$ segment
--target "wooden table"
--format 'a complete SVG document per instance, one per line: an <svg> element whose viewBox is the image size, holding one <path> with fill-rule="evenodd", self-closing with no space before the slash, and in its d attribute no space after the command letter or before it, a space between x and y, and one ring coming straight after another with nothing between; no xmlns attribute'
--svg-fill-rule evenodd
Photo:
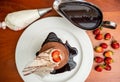
<svg viewBox="0 0 120 82"><path fill-rule="evenodd" d="M23 82L23 81L20 77L17 71L15 61L15 50L17 42L20 36L25 29L22 30L17 32L13 31L8 28L6 30L0 29L0 82ZM54 0L0 0L0 21L3 21L6 15L11 12L20 10L27 9L42 8L51 7ZM104 16L104 20L110 20L115 22L118 24L117 29L113 30L104 28L102 32L103 32L103 34L107 32L111 33L114 38L119 42L120 42L120 36L119 38L120 28L120 5L119 7L120 0L87 0L99 6L103 12ZM111 64L112 68L112 70L111 71L107 71L99 72L101 73L95 71L94 68L96 64L94 61L94 63L91 72L85 82L120 82L120 49L116 50L111 49L115 52L112 58L114 59L114 63ZM93 46L94 47L100 43L104 41L104 40L100 41L96 41L94 38L94 36L92 33L92 31L87 31L88 34L92 42ZM53 16L58 16L58 15L53 9L52 11L44 16L44 17ZM109 41L105 41L105 42L109 43ZM108 48L110 49L112 48ZM95 54L96 56L96 53Z"/></svg>

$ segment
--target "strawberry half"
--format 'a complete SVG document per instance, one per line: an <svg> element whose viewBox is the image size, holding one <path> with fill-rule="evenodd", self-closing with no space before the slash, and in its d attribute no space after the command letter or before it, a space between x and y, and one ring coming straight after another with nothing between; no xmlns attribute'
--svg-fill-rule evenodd
<svg viewBox="0 0 120 82"><path fill-rule="evenodd" d="M56 50L52 52L52 58L54 62L60 62L61 61L60 52L61 51Z"/></svg>

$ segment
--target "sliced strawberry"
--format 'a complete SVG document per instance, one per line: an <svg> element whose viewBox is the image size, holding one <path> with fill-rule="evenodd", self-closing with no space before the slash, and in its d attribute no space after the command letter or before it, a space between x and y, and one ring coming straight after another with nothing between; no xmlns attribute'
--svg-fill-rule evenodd
<svg viewBox="0 0 120 82"><path fill-rule="evenodd" d="M52 57L54 62L60 62L61 60L60 55L60 51L56 50L52 52Z"/></svg>

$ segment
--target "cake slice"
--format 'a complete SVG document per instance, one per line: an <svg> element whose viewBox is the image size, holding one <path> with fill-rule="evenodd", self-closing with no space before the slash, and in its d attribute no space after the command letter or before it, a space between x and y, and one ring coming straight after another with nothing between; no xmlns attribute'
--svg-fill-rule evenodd
<svg viewBox="0 0 120 82"><path fill-rule="evenodd" d="M55 70L59 69L66 65L68 62L69 56L69 52L67 48L55 34L51 32L43 43L43 44L40 50L39 51L39 52L35 59L23 69L23 73L24 75L28 75L32 73L35 73L41 76L43 76L47 74L51 74L49 73Z"/></svg>

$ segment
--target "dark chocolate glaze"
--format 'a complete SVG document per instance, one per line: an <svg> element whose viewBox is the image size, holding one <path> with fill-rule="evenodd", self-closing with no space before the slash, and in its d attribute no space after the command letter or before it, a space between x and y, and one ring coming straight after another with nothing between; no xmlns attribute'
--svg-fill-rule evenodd
<svg viewBox="0 0 120 82"><path fill-rule="evenodd" d="M72 23L78 27L88 30L91 30L96 28L99 27L102 22L103 16L101 10L95 6L91 4L86 2L74 1L75 2L71 2L61 3L59 6L59 11Z"/></svg>
<svg viewBox="0 0 120 82"><path fill-rule="evenodd" d="M69 53L69 59L67 64L63 67L59 69L55 70L52 72L51 73L51 74L55 74L62 73L66 71L70 71L76 67L76 62L72 59L77 55L78 51L75 47L71 47L69 43L66 41L66 43L63 43L61 39L57 37L57 36L54 32L50 32L48 36L43 43L42 46L46 43L49 42L58 42L62 44L68 49ZM36 57L39 53L38 51L36 54Z"/></svg>
<svg viewBox="0 0 120 82"><path fill-rule="evenodd" d="M59 42L63 44L62 40L58 38L56 34L52 32L50 33L49 33L47 37L43 43L42 46L46 43L49 42Z"/></svg>

